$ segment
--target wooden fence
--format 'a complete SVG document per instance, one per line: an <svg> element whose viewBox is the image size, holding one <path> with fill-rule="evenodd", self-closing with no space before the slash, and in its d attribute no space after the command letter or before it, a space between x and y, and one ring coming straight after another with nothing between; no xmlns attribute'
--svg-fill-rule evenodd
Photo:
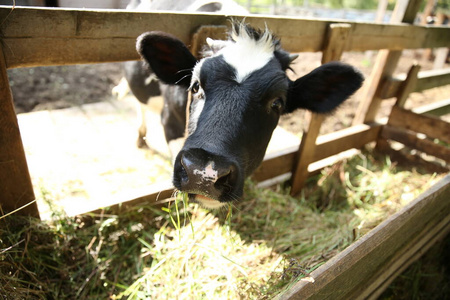
<svg viewBox="0 0 450 300"><path fill-rule="evenodd" d="M2 80L0 110L1 143L0 156L0 191L3 195L2 206L6 212L33 201L34 197L9 89L6 71L9 68L122 61L139 59L134 47L136 37L144 31L157 30L169 32L196 48L203 43L207 35L222 35L229 18L225 16L212 14L164 13L155 12L149 13L123 11L106 11L0 7L2 49L1 54ZM292 194L298 193L309 175L326 164L329 158L349 149L359 149L368 143L378 140L383 124L376 122L376 114L382 99L394 97L407 97L408 93L450 83L450 70L418 72L416 78L405 88L403 79L391 76L403 49L450 47L450 31L448 27L438 26L419 26L406 24L414 20L420 1L399 1L392 15L392 24L373 24L353 22L338 22L330 20L309 20L290 18L247 16L246 21L257 27L267 26L282 39L283 47L290 52L323 51L322 62L338 60L344 51L359 51L383 49L379 53L371 78L367 79L364 88L364 96L352 127L328 135L318 136L323 116L311 114L308 129L304 134L299 149L286 149L267 158L253 176L256 181L267 180L291 172ZM155 195L142 195L145 200L153 199L161 191L155 191ZM35 205L31 205L27 212L37 213ZM171 192L171 188L165 188L165 193Z"/></svg>
<svg viewBox="0 0 450 300"><path fill-rule="evenodd" d="M323 161L350 149L358 149L371 142L377 142L379 149L386 149L392 139L449 162L449 123L423 114L447 114L450 110L450 101L446 100L423 109L405 110L404 105L409 93L450 83L450 70L419 72L419 67L413 66L406 76L391 76L403 49L450 47L450 28L441 26L434 27L411 25L420 5L420 1L399 0L392 15L392 24L374 24L328 20L309 20L290 18L248 16L245 21L260 28L266 25L282 39L283 47L290 52L323 51L322 62L339 59L344 51L380 50L372 74L363 87L363 95L352 127L330 134L318 136L323 116L310 114L308 128L298 149L286 149L267 157L254 175L254 180L263 181L291 172L292 194L300 190L309 174L324 165ZM134 47L136 37L144 31L161 30L175 35L195 49L203 43L206 35L220 35L229 24L226 16L212 14L154 13L133 12L0 7L0 28L1 32L0 61L1 77L0 98L0 207L4 213L28 204L21 212L38 216L31 182L13 104L6 70L9 68L122 61L139 59ZM323 299L331 296L335 299L375 299L378 293L406 266L439 238L446 235L450 229L450 207L448 199L450 183L450 175L407 207L311 274L316 282L300 282L281 297L285 299ZM386 124L377 120L377 112L382 100L394 97L398 100ZM173 191L171 187L155 187L155 191L130 202L153 201L170 197Z"/></svg>

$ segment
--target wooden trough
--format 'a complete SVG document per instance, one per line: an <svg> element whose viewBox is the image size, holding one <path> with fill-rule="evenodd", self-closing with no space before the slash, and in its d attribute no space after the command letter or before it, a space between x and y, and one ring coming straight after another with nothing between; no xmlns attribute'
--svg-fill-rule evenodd
<svg viewBox="0 0 450 300"><path fill-rule="evenodd" d="M382 24L249 16L245 21L257 27L267 26L282 39L284 49L292 52L323 51L322 63L339 59L344 51L380 50L371 77L366 80L360 105L352 127L319 137L323 116L311 114L299 148L285 149L267 157L252 178L258 181L270 180L281 175L291 174L292 195L299 192L308 176L332 161L341 158L348 150L361 148L368 143L376 142L379 149L390 149L392 140L443 160L448 165L450 158L450 124L432 115L440 115L449 113L450 104L448 100L434 106L416 110L405 110L404 105L409 93L450 83L450 70L419 72L419 66L413 66L405 78L391 76L403 49L450 47L450 28L441 26L423 26L411 25L422 2L401 0L397 4L390 24ZM0 204L3 214L25 206L19 213L39 216L15 113L6 70L10 68L123 61L139 59L134 46L136 37L144 31L160 30L172 33L191 46L194 54L207 36L222 36L228 22L228 17L214 14L150 13L123 11L102 11L0 7L1 48L0 55L1 80L0 93ZM301 281L280 297L284 299L373 299L404 269L439 239L447 235L450 229L450 174L444 179L395 215L312 273L315 282ZM155 191L129 200L127 204L171 197L173 190L170 186L162 189L155 186ZM387 122L377 120L377 111L382 101L394 97L397 101Z"/></svg>

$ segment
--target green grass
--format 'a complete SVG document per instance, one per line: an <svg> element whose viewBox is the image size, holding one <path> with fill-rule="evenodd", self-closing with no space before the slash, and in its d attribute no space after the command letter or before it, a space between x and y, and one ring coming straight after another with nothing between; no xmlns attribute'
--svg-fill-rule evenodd
<svg viewBox="0 0 450 300"><path fill-rule="evenodd" d="M373 228L388 216L394 213L443 176L401 169L384 157L376 157L368 152L348 161L326 169L319 175L310 179L299 197L289 197L289 190L280 185L274 189L260 189L251 181L247 181L244 200L223 210L210 212L188 202L186 197L180 193L177 201L162 209L148 204L115 211L107 209L101 214L70 218L56 213L52 222L47 223L14 215L0 219L0 299L9 299L7 294L19 299L236 299L270 299L317 268ZM51 198L51 192L44 190L46 197Z"/></svg>

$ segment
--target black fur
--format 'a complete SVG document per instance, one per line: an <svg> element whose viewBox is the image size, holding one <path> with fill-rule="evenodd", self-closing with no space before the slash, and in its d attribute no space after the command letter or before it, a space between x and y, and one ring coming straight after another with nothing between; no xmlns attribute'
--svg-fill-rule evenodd
<svg viewBox="0 0 450 300"><path fill-rule="evenodd" d="M361 73L349 65L338 62L330 62L319 67L308 74L300 78L294 82L290 81L288 95L289 102L287 102L286 111L288 113L300 108L306 109L318 113L327 113L332 111L356 91L360 88L364 79Z"/></svg>
<svg viewBox="0 0 450 300"><path fill-rule="evenodd" d="M173 184L180 190L195 194L200 194L224 202L235 200L242 196L244 179L258 167L264 156L268 143L282 113L288 113L300 108L306 109L319 113L326 113L335 109L361 86L363 79L362 75L351 66L336 62L323 65L310 73L294 81L289 80L285 72L289 67L291 60L289 53L280 48L279 40L249 26L244 27L240 24L233 24L234 31L238 34L243 29L252 39L270 38L274 46L273 58L262 68L253 72L240 82L236 82L236 70L226 62L221 54L206 59L201 66L199 88L203 93L202 98L193 101L204 101L204 105L195 128L187 138L182 150L175 159ZM188 86L196 61L184 44L172 36L159 32L149 32L141 36L138 41L137 49L159 78L169 84L178 84L184 87ZM221 174L214 184L198 175L200 169L204 168L211 163L214 169ZM175 101L167 97L165 101Z"/></svg>
<svg viewBox="0 0 450 300"><path fill-rule="evenodd" d="M170 84L175 84L185 86L189 86L192 69L196 62L195 58L190 52L188 48L177 38L169 34L161 32L149 32L138 37L137 50L141 55L149 64L152 70L157 70L159 79L165 83Z"/></svg>

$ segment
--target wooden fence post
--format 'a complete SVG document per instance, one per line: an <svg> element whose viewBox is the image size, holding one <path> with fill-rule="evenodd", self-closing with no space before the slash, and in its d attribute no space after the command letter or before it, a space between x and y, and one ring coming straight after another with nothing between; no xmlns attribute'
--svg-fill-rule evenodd
<svg viewBox="0 0 450 300"><path fill-rule="evenodd" d="M418 76L421 66L416 64L410 68L405 79L402 83L396 95L397 99L395 105L396 106L403 108L409 95L414 89L417 82ZM380 136L378 137L376 142L376 146L375 146L378 151L385 152L390 148L388 141L382 137L380 131ZM390 116L388 119L387 125L390 125Z"/></svg>
<svg viewBox="0 0 450 300"><path fill-rule="evenodd" d="M408 147L430 154L447 162L450 160L450 151L449 147L437 144L431 140L438 139L446 143L450 142L450 124L436 117L430 116L423 116L412 111L406 110L404 108L409 95L415 88L418 78L418 74L420 70L420 65L413 65L408 72L406 79L402 83L397 92L396 96L397 100L391 112L386 125L383 127L377 140L377 149L386 152L391 151L390 146L387 140L393 140L401 143ZM429 139L417 138L416 132L424 133Z"/></svg>
<svg viewBox="0 0 450 300"><path fill-rule="evenodd" d="M445 63L449 52L449 48L447 47L441 47L436 49L435 50L435 56L433 65L433 69L440 69L444 68ZM445 20L446 16L443 12L437 12L436 17L436 21L435 25L443 25Z"/></svg>
<svg viewBox="0 0 450 300"><path fill-rule="evenodd" d="M291 195L295 195L299 193L301 189L304 185L309 174L308 168L309 164L313 162L315 151L317 138L320 132L321 125L325 117L323 114L318 114L307 112L307 119L309 119L309 124L307 130L303 132L301 143L296 156L296 162L293 167L291 182ZM332 61L340 60L350 33L351 25L347 24L330 24L328 30L328 36L323 51L322 64Z"/></svg>
<svg viewBox="0 0 450 300"><path fill-rule="evenodd" d="M16 115L14 108L13 101L6 69L6 64L1 44L0 46L0 128L0 215L10 212L22 207L25 207L17 212L19 214L39 217L37 205L33 200L35 199L31 179L29 173Z"/></svg>
<svg viewBox="0 0 450 300"><path fill-rule="evenodd" d="M378 96L379 90L382 86L383 80L393 74L401 55L402 51L398 51L380 50L375 62L373 70L370 77L365 84L364 89L363 96L353 121L353 125L364 123L370 123L375 121L378 110L381 104L382 98ZM400 22L412 24L422 1L418 0L398 0L391 18L391 23L398 23Z"/></svg>
<svg viewBox="0 0 450 300"><path fill-rule="evenodd" d="M214 40L227 40L228 32L228 27L224 25L219 25L215 26L211 25L204 25L199 28L193 35L191 41L191 45L190 49L192 54L197 58L201 58L202 54L203 47L206 43L206 38L210 38Z"/></svg>
<svg viewBox="0 0 450 300"><path fill-rule="evenodd" d="M396 97L397 99L395 105L403 108L405 106L407 98L408 98L410 93L413 92L417 82L418 76L421 66L417 64L414 64L410 69L407 74L407 76L405 80L402 84L398 92Z"/></svg>

